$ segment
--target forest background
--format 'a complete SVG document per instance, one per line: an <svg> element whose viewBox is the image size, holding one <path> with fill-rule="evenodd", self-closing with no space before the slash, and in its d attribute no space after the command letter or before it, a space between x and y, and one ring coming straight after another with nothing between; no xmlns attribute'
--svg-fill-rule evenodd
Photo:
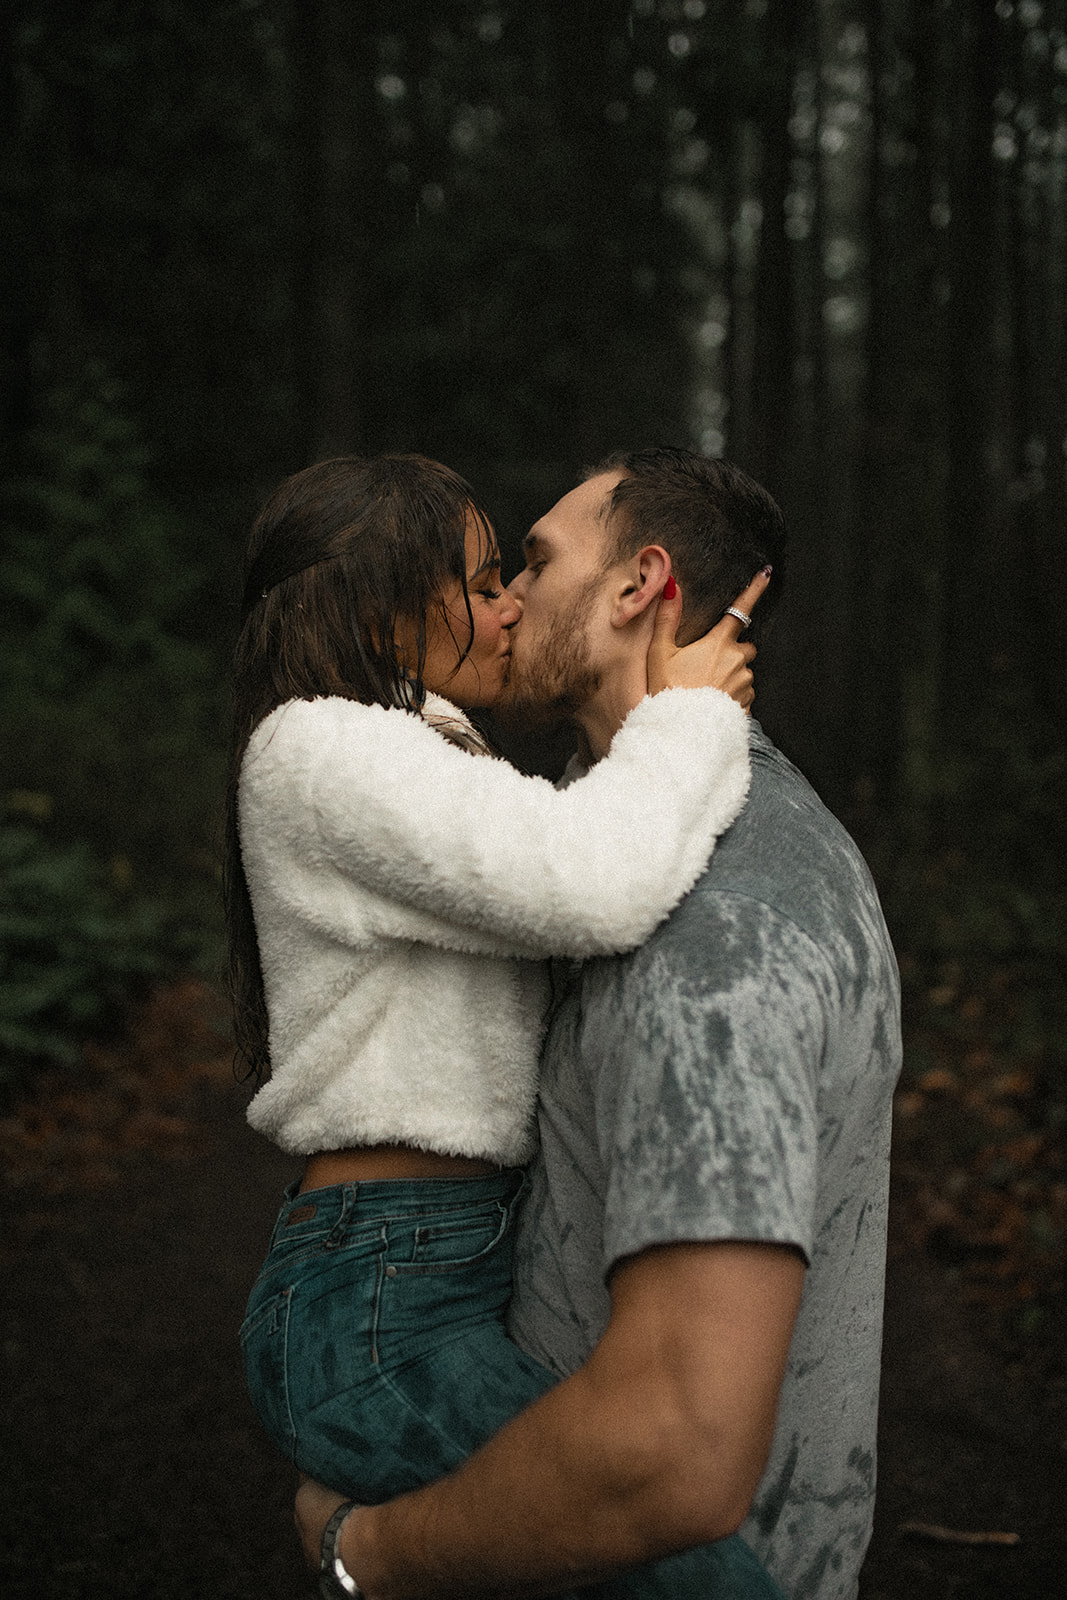
<svg viewBox="0 0 1067 1600"><path fill-rule="evenodd" d="M239 550L258 502L283 475L330 453L416 448L469 477L494 516L510 573L525 529L593 461L615 446L677 441L742 463L777 495L793 528L788 603L757 664L760 720L858 836L876 875L901 959L908 1029L907 1104L950 1108L955 1145L928 1221L985 1260L997 1235L1000 1289L1035 1322L1060 1293L1067 1226L1067 566L1067 0L137 0L8 0L0 90L0 356L2 376L0 1067L8 1103L42 1074L85 1072L84 1041L157 980L219 969L219 805L226 764L227 664L237 616Z"/></svg>

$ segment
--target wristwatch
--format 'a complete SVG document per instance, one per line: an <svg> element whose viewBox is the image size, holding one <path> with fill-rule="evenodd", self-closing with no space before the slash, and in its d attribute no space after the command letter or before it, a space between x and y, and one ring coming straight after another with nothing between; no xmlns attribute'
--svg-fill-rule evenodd
<svg viewBox="0 0 1067 1600"><path fill-rule="evenodd" d="M322 1600L340 1600L344 1597L349 1597L353 1600L365 1600L363 1592L345 1568L338 1549L341 1525L350 1511L358 1504L352 1500L341 1504L330 1518L325 1528L321 1545L319 1591Z"/></svg>

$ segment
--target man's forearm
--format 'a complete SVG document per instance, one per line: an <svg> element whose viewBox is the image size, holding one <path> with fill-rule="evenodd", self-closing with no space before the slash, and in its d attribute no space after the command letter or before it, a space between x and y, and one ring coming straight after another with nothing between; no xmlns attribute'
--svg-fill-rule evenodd
<svg viewBox="0 0 1067 1600"><path fill-rule="evenodd" d="M781 1379L803 1276L803 1265L791 1251L730 1244L646 1252L615 1274L612 1323L585 1367L522 1412L450 1477L384 1505L354 1511L341 1529L341 1558L371 1600L451 1600L455 1597L550 1594L734 1532L744 1518L771 1440Z"/></svg>
<svg viewBox="0 0 1067 1600"><path fill-rule="evenodd" d="M372 1600L446 1600L459 1596L551 1594L732 1531L733 1525L715 1523L708 1479L694 1475L702 1491L687 1507L678 1483L695 1480L681 1468L681 1437L675 1428L671 1440L645 1424L641 1396L606 1408L584 1370L531 1406L450 1477L384 1505L355 1510L342 1529L341 1553L346 1565Z"/></svg>

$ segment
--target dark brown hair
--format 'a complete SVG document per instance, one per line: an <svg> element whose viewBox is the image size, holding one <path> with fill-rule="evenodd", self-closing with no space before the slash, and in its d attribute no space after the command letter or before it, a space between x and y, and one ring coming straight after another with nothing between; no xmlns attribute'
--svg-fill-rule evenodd
<svg viewBox="0 0 1067 1600"><path fill-rule="evenodd" d="M709 630L754 576L769 563L775 568L772 579L753 614L753 625L745 636L757 642L775 606L784 575L787 532L783 514L771 495L746 473L730 463L677 448L657 447L640 451L618 452L599 464L588 476L617 471L625 473L611 493L605 562L610 566L648 544L661 544L668 552L683 595L683 621L678 641L687 644Z"/></svg>
<svg viewBox="0 0 1067 1600"><path fill-rule="evenodd" d="M229 943L228 982L233 1010L238 1061L258 1078L269 1065L268 1026L261 965L239 843L237 797L241 765L252 731L272 710L290 700L334 696L417 711L423 702L427 619L442 606L442 593L458 581L462 589L470 631L465 641L456 639L459 660L473 640L473 620L467 588L466 532L469 516L478 527L485 557L496 550L490 521L463 480L443 465L416 455L396 454L374 458L344 457L319 463L287 479L267 498L253 526L247 550L241 622L234 660L231 759L225 823L224 890ZM415 643L415 660L401 659L395 636L402 622Z"/></svg>

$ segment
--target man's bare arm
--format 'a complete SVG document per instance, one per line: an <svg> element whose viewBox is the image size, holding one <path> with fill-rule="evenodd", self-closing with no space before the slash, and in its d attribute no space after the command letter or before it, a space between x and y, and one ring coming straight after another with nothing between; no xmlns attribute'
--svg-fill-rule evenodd
<svg viewBox="0 0 1067 1600"><path fill-rule="evenodd" d="M379 1507L357 1508L342 1525L341 1558L370 1600L455 1600L462 1596L550 1594L733 1532L742 1523L769 1452L784 1368L805 1272L801 1256L788 1247L733 1242L658 1246L623 1262L613 1275L611 1322L585 1366L516 1417L450 1477ZM336 1498L310 1493L297 1511L306 1546L313 1551Z"/></svg>

